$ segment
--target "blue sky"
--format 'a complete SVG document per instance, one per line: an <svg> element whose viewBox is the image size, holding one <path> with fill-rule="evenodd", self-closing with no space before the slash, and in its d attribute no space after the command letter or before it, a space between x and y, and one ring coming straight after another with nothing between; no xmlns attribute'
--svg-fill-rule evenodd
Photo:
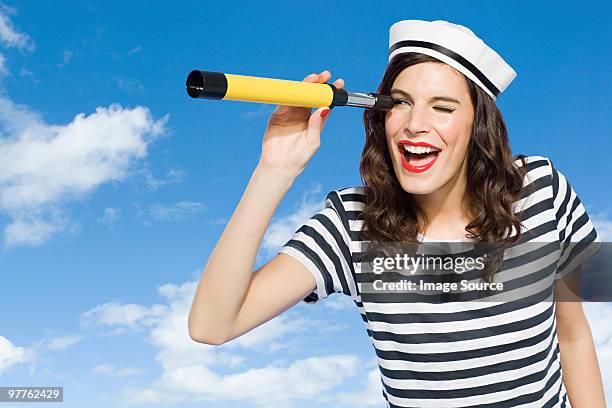
<svg viewBox="0 0 612 408"><path fill-rule="evenodd" d="M514 153L549 156L574 187L601 231L609 233L612 213L608 175L612 173L610 115L611 30L606 22L612 7L604 2L549 4L519 1L500 7L490 2L324 2L127 2L13 2L0 7L0 225L2 232L0 260L0 385L64 385L65 407L103 407L133 404L150 407L165 406L268 407L278 391L261 379L264 375L292 396L284 406L382 406L373 350L356 309L338 294L315 306L299 305L241 339L216 349L188 341L185 320L195 281L258 161L261 137L273 106L240 102L191 100L184 91L185 76L193 69L296 80L325 69L344 79L349 92L374 92L387 62L388 26L401 19L447 20L467 26L498 51L519 74L498 102L506 120ZM364 138L361 109L341 108L333 110L325 128L322 146L281 204L257 262L265 262L299 223L319 209L326 191L359 184L358 162ZM587 305L608 387L612 387L612 350L604 323L609 304ZM311 391L290 388L305 380ZM311 371L323 365L327 370L314 377Z"/></svg>

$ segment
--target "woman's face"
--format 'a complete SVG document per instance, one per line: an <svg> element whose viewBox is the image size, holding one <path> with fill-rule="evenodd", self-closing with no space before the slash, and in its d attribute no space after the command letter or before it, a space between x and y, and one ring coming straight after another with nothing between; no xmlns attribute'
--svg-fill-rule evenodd
<svg viewBox="0 0 612 408"><path fill-rule="evenodd" d="M464 169L468 144L471 135L474 112L466 81L460 73L444 63L427 62L411 66L403 70L396 78L391 88L391 95L396 101L394 108L386 113L385 124L386 138L395 173L403 189L407 192L415 194L429 194L439 189L458 177Z"/></svg>

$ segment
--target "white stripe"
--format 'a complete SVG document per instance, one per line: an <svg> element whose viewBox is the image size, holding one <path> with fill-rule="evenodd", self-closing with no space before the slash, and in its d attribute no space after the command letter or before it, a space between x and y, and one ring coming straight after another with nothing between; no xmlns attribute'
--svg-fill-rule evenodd
<svg viewBox="0 0 612 408"><path fill-rule="evenodd" d="M559 367L558 359L555 365L554 363L551 368L542 380L509 390L486 394L476 395L468 397L449 399L411 399L397 398L391 395L388 395L390 402L398 405L417 406L425 408L456 407L462 407L468 405L474 405L498 402L518 396L537 392L542 390L544 385Z"/></svg>
<svg viewBox="0 0 612 408"><path fill-rule="evenodd" d="M553 312L550 317L538 325L519 331L486 337L467 340L449 342L410 344L406 344L389 340L380 340L372 339L376 348L383 351L396 351L408 353L423 353L427 354L434 353L441 353L458 352L503 345L510 344L538 335L545 331L552 323L555 317Z"/></svg>
<svg viewBox="0 0 612 408"><path fill-rule="evenodd" d="M439 390L445 390L478 387L508 381L512 381L544 370L549 363L551 358L556 350L551 348L545 358L536 363L510 371L506 371L488 374L461 379L449 380L405 380L389 378L383 375L383 379L385 383L394 388L401 389L416 389Z"/></svg>
<svg viewBox="0 0 612 408"><path fill-rule="evenodd" d="M524 308L497 315L467 320L444 322L422 323L397 324L375 321L370 321L370 329L376 331L387 331L398 335L419 334L447 333L460 332L508 324L525 320L545 311L550 306L545 303L537 303L537 304Z"/></svg>
<svg viewBox="0 0 612 408"><path fill-rule="evenodd" d="M474 82L486 92L494 100L498 99L470 70L452 58L432 49L428 48L413 46L408 46L406 47L401 47L393 51L393 53L389 55L389 60L395 56L396 54L410 52L420 53L429 55L451 66L459 71Z"/></svg>
<svg viewBox="0 0 612 408"><path fill-rule="evenodd" d="M531 356L545 350L555 335L554 329L543 341L531 346L508 351L477 358L438 362L415 362L411 361L386 359L378 358L379 364L384 368L395 370L411 370L425 372L435 372L454 371L466 369L472 369Z"/></svg>

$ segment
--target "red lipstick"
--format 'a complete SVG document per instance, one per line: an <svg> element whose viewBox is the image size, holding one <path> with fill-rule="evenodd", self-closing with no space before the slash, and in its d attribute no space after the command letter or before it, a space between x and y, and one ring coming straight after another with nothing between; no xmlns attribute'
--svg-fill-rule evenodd
<svg viewBox="0 0 612 408"><path fill-rule="evenodd" d="M403 166L407 171L415 173L420 173L424 172L433 166L440 155L441 149L435 146L425 142L415 142L408 140L402 140L398 142L398 146L400 153L401 161ZM434 149L438 151L433 158L433 159L425 163L420 163L417 165L411 164L406 160L404 144L405 145L417 147L429 147Z"/></svg>

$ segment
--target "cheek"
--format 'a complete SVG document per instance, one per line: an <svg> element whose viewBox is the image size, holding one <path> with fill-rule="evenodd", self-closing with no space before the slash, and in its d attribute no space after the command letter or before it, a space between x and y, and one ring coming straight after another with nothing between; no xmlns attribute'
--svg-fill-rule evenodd
<svg viewBox="0 0 612 408"><path fill-rule="evenodd" d="M385 132L385 136L388 147L391 151L394 138L394 135L397 133L398 129L396 121L394 121L388 114L387 116L384 123Z"/></svg>
<svg viewBox="0 0 612 408"><path fill-rule="evenodd" d="M394 135L403 128L405 119L402 119L402 115L396 114L392 111L387 111L384 122L386 134L389 136L393 136Z"/></svg>
<svg viewBox="0 0 612 408"><path fill-rule="evenodd" d="M441 137L447 145L453 145L460 148L466 147L471 136L471 123L463 118L451 119L439 121L436 127Z"/></svg>

